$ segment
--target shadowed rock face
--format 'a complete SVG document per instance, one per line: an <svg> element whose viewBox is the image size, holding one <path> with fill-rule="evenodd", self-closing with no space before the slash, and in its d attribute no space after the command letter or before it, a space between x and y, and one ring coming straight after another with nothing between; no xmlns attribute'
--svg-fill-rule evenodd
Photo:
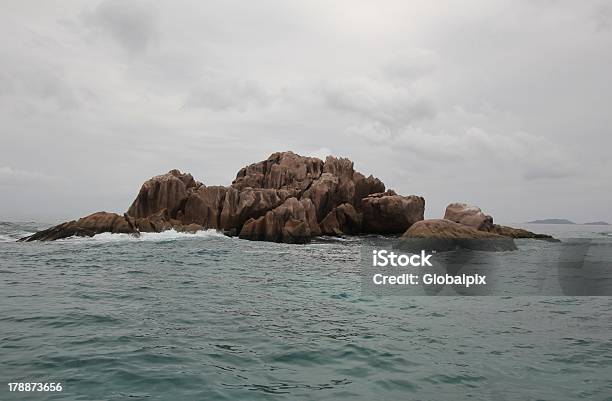
<svg viewBox="0 0 612 401"><path fill-rule="evenodd" d="M328 235L357 234L361 232L362 230L363 215L357 211L350 203L345 203L333 209L320 223L321 234Z"/></svg>
<svg viewBox="0 0 612 401"><path fill-rule="evenodd" d="M203 185L195 191L189 194L185 200L182 212L182 222L186 224L194 223L206 227L216 229L221 228L221 214L227 191L227 188L222 186L211 186L207 187Z"/></svg>

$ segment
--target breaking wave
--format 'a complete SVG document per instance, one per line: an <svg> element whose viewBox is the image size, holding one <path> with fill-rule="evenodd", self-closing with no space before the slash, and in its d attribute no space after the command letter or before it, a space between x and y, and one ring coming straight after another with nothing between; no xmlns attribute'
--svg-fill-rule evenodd
<svg viewBox="0 0 612 401"><path fill-rule="evenodd" d="M155 242L172 241L184 239L205 238L229 238L222 233L213 229L199 231L192 233L179 232L173 229L157 233L140 233L140 235L124 234L104 233L98 234L92 237L72 237L60 240L59 241L75 241L79 242L84 241L110 242L125 241L148 241Z"/></svg>

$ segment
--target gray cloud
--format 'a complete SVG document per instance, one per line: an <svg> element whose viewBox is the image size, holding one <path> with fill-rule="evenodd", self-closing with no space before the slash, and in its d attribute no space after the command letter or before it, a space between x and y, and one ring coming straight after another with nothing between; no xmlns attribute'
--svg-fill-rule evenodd
<svg viewBox="0 0 612 401"><path fill-rule="evenodd" d="M256 83L252 81L246 81L235 77L231 79L219 78L208 78L201 81L190 91L185 102L185 107L190 108L194 108L203 107L214 111L233 110L241 112L245 112L251 107L260 107L269 104L273 98L272 94L267 93Z"/></svg>
<svg viewBox="0 0 612 401"><path fill-rule="evenodd" d="M475 202L502 221L558 216L578 220L611 220L610 170L612 80L608 79L612 64L612 39L607 2L473 0L454 6L422 1L390 1L384 5L348 1L270 2L213 1L155 2L106 0L92 4L65 0L54 2L13 2L0 16L0 123L2 134L0 179L9 190L0 201L2 219L31 215L39 207L37 187L45 185L45 211L50 219L74 217L96 210L124 211L144 179L172 168L188 170L207 184L228 184L241 166L264 158L274 151L289 149L322 157L330 153L351 158L363 173L373 173L399 192L422 194L427 198L427 215L438 216L449 201ZM64 178L51 184L43 176Z"/></svg>
<svg viewBox="0 0 612 401"><path fill-rule="evenodd" d="M144 52L152 46L156 44L159 38L159 22L157 13L154 7L154 3L137 0L124 1L120 0L103 0L94 10L85 12L83 14L84 23L91 27L100 29L107 33L129 52L132 54L136 54Z"/></svg>

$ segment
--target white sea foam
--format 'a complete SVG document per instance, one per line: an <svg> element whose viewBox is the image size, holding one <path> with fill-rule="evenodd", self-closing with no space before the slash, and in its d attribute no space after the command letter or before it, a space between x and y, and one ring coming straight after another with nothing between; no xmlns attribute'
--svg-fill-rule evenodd
<svg viewBox="0 0 612 401"><path fill-rule="evenodd" d="M17 233L5 234L0 234L0 242L15 242L19 239L34 234L31 232L21 232Z"/></svg>
<svg viewBox="0 0 612 401"><path fill-rule="evenodd" d="M7 235L4 235L0 234L0 242L14 242L18 239Z"/></svg>
<svg viewBox="0 0 612 401"><path fill-rule="evenodd" d="M127 234L122 234L104 233L98 234L92 237L70 237L59 241L90 241L105 242L128 241L145 241L158 242L179 240L183 239L206 238L229 238L220 232L212 229L199 231L192 233L177 232L176 230L172 229L158 233L142 233L138 236Z"/></svg>

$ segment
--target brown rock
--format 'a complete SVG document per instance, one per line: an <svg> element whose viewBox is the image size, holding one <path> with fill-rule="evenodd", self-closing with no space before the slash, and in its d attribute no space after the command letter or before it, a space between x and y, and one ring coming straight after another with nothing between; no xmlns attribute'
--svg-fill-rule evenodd
<svg viewBox="0 0 612 401"><path fill-rule="evenodd" d="M323 162L317 158L300 156L292 152L278 152L271 155L267 160L249 165L241 169L232 183L232 187L238 190L244 189L248 187L255 188L296 190L300 193L310 186L313 180L317 179L321 175L323 168Z"/></svg>
<svg viewBox="0 0 612 401"><path fill-rule="evenodd" d="M315 209L318 222L325 217L336 205L342 203L335 196L337 191L339 180L338 178L330 173L323 173L318 179L314 181L308 190L303 194L303 198L309 198L313 202Z"/></svg>
<svg viewBox="0 0 612 401"><path fill-rule="evenodd" d="M442 219L433 219L416 222L402 235L399 247L411 251L429 250L446 251L462 248L467 249L489 251L502 251L517 250L516 246L512 238L502 236L489 232L477 230L474 228L448 220Z"/></svg>
<svg viewBox="0 0 612 401"><path fill-rule="evenodd" d="M463 203L453 203L448 205L445 212L444 219L449 220L480 230L489 230L493 225L493 219L490 215L486 215L479 207L474 206Z"/></svg>
<svg viewBox="0 0 612 401"><path fill-rule="evenodd" d="M515 238L521 238L540 239L555 242L559 242L559 240L552 237L552 236L545 234L539 234L531 232L527 230L494 224L488 231L489 232L508 237Z"/></svg>
<svg viewBox="0 0 612 401"><path fill-rule="evenodd" d="M176 226L175 229L176 231L181 232L193 234L199 231L204 229L205 228L201 225L193 223L189 224L180 226Z"/></svg>
<svg viewBox="0 0 612 401"><path fill-rule="evenodd" d="M147 217L163 209L167 209L171 217L176 217L178 213L182 208L188 196L193 190L198 188L202 184L195 181L191 174L184 174L177 170L171 170L168 173L154 177L146 181L142 186L136 198L130 207L127 212L128 215L137 218Z"/></svg>
<svg viewBox="0 0 612 401"><path fill-rule="evenodd" d="M410 227L402 236L404 238L464 238L471 239L500 238L500 235L484 231L481 231L474 228L445 219L430 219L417 222Z"/></svg>
<svg viewBox="0 0 612 401"><path fill-rule="evenodd" d="M76 236L90 237L104 232L119 233L137 233L136 229L131 225L129 220L115 213L97 212L82 218L68 222L63 223L19 240L28 242L36 240L45 241L54 240Z"/></svg>
<svg viewBox="0 0 612 401"><path fill-rule="evenodd" d="M361 231L363 218L362 214L357 212L351 204L345 203L335 208L321 221L320 226L322 234L327 235L357 234Z"/></svg>
<svg viewBox="0 0 612 401"><path fill-rule="evenodd" d="M357 210L361 210L362 204L362 199L367 197L368 195L377 193L381 193L385 192L385 185L379 179L374 177L371 175L366 177L362 174L356 171L353 176L353 181L355 184L354 197L352 201L353 204Z"/></svg>
<svg viewBox="0 0 612 401"><path fill-rule="evenodd" d="M368 196L362 200L363 224L363 232L368 233L391 234L403 233L413 224L418 221L423 220L424 214L425 201L423 197L415 196L401 196L396 194L391 189L386 192L374 194Z"/></svg>
<svg viewBox="0 0 612 401"><path fill-rule="evenodd" d="M267 211L271 210L280 205L293 194L289 190L266 189L256 189L248 187L240 191L230 186L226 192L220 217L220 228L227 230L235 229L239 231L245 222L251 218L257 218L264 215Z"/></svg>
<svg viewBox="0 0 612 401"><path fill-rule="evenodd" d="M182 226L182 222L180 220L172 219L167 209L163 209L145 218L139 218L135 219L135 225L139 232L160 232Z"/></svg>
<svg viewBox="0 0 612 401"><path fill-rule="evenodd" d="M203 185L189 195L184 205L182 217L182 221L186 224L195 223L207 228L217 229L221 228L221 216L227 188L222 186L211 186L207 187Z"/></svg>
<svg viewBox="0 0 612 401"><path fill-rule="evenodd" d="M315 215L313 203L308 199L299 200L292 196L281 205L269 211L263 217L249 219L243 226L240 232L239 237L243 239L269 241L291 243L307 243L314 235L318 235L318 227L312 217Z"/></svg>

